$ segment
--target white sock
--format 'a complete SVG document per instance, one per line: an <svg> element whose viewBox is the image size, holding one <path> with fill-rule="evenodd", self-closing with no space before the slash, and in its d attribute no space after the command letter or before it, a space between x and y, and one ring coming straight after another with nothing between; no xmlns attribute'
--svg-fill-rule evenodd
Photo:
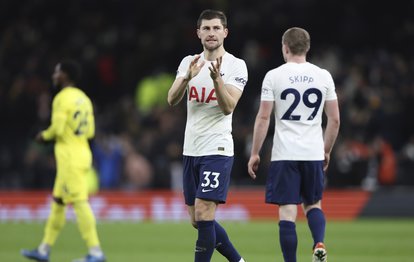
<svg viewBox="0 0 414 262"><path fill-rule="evenodd" d="M91 247L89 250L89 254L95 257L102 257L103 255L103 253L100 247L98 246L94 246L96 247Z"/></svg>
<svg viewBox="0 0 414 262"><path fill-rule="evenodd" d="M245 261L242 257L239 262L245 262Z"/></svg>
<svg viewBox="0 0 414 262"><path fill-rule="evenodd" d="M38 252L42 255L44 256L48 254L50 250L50 245L49 245L45 243L41 243L38 248Z"/></svg>

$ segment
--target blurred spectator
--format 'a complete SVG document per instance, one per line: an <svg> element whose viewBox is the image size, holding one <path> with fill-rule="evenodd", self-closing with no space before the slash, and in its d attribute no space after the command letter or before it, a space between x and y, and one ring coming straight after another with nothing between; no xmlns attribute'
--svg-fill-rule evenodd
<svg viewBox="0 0 414 262"><path fill-rule="evenodd" d="M174 75L166 73L159 73L145 77L138 83L135 94L135 102L138 109L141 113L146 114L153 110L157 107L164 108L168 106L167 100L167 96L169 88L174 80Z"/></svg>
<svg viewBox="0 0 414 262"><path fill-rule="evenodd" d="M135 190L148 189L151 184L153 177L153 169L150 162L142 155L134 151L130 151L126 156L125 163L125 174L127 178L128 183L127 183L125 188L131 190Z"/></svg>
<svg viewBox="0 0 414 262"><path fill-rule="evenodd" d="M112 189L117 188L121 185L123 160L124 154L122 146L118 138L117 137L105 134L98 134L92 146L92 150L94 159L94 166L96 167L99 179L99 185L101 189Z"/></svg>

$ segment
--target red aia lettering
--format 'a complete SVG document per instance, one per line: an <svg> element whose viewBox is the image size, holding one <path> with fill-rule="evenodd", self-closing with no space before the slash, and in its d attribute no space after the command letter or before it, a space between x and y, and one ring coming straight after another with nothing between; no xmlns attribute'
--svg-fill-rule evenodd
<svg viewBox="0 0 414 262"><path fill-rule="evenodd" d="M213 100L217 100L216 96L215 95L215 89L212 89L206 99L206 88L204 87L202 87L201 92L201 98L200 96L196 88L197 87L191 86L190 89L189 96L189 100L190 102L194 98L197 102L208 103Z"/></svg>

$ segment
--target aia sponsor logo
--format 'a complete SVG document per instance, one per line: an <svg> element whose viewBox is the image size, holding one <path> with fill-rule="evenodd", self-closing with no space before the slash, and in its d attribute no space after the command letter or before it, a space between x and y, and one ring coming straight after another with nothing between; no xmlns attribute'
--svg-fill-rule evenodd
<svg viewBox="0 0 414 262"><path fill-rule="evenodd" d="M194 86L191 86L189 92L188 100L190 101L195 100L196 102L205 103L210 103L210 101L214 101L218 99L216 98L215 94L215 90L214 88L212 89L208 92L206 88L204 87L201 88L201 90L196 90L198 89Z"/></svg>

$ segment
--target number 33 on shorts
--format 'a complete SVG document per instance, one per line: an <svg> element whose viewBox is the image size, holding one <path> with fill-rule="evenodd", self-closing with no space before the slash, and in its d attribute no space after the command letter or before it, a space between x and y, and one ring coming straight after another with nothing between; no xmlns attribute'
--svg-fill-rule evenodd
<svg viewBox="0 0 414 262"><path fill-rule="evenodd" d="M220 183L219 182L218 178L220 175L221 174L217 172L205 171L203 173L204 176L202 184L201 185L202 189L202 193L211 191L218 187ZM206 189L208 187L211 189Z"/></svg>

